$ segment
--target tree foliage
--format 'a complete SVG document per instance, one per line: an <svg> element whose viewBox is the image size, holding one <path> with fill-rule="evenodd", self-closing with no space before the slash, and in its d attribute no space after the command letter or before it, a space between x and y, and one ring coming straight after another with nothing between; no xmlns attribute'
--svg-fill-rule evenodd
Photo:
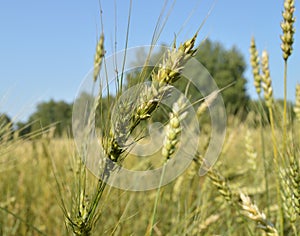
<svg viewBox="0 0 300 236"><path fill-rule="evenodd" d="M0 112L0 142L3 139L10 139L12 137L13 131L13 124L9 116L5 114L1 114Z"/></svg>
<svg viewBox="0 0 300 236"><path fill-rule="evenodd" d="M243 109L248 102L249 98L246 92L246 80L244 74L246 67L246 63L241 53L234 47L228 50L224 49L224 48L220 43L207 40L198 46L198 51L196 57L208 71L211 75L217 84L220 89L225 87L231 83L234 82L232 86L222 92L222 95L226 109L229 114L236 114L242 109Z"/></svg>
<svg viewBox="0 0 300 236"><path fill-rule="evenodd" d="M69 104L63 101L60 101L56 102L52 99L48 102L43 102L39 104L38 104L36 112L31 115L28 122L31 123L30 128L31 132L43 129L52 125L55 125L55 133L53 133L57 136L62 136L63 133L71 131L70 130L71 126L72 108L72 104Z"/></svg>

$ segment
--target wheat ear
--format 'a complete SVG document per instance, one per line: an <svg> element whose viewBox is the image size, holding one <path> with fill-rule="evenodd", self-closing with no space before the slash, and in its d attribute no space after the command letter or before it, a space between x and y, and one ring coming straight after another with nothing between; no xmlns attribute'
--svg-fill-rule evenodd
<svg viewBox="0 0 300 236"><path fill-rule="evenodd" d="M293 45L294 40L293 38L295 31L294 25L295 21L294 13L295 9L294 0L285 0L284 3L284 11L282 12L283 20L281 24L281 26L283 33L281 36L282 44L281 43L281 48L283 52L283 56L284 60L287 60L291 54L293 49L292 45Z"/></svg>
<svg viewBox="0 0 300 236"><path fill-rule="evenodd" d="M250 47L250 63L252 68L252 72L254 79L254 84L257 94L260 95L261 89L261 84L262 78L260 72L260 60L258 54L254 37L252 37Z"/></svg>
<svg viewBox="0 0 300 236"><path fill-rule="evenodd" d="M242 193L240 193L240 205L242 209L243 214L247 217L256 222L257 226L263 230L270 236L278 236L278 233L276 229L273 224L272 224L267 220L266 215L262 212L261 212L257 206L258 205L253 204L250 198L251 197L249 197Z"/></svg>
<svg viewBox="0 0 300 236"><path fill-rule="evenodd" d="M296 96L294 108L294 113L295 111L297 121L300 122L300 84L297 84L296 87Z"/></svg>
<svg viewBox="0 0 300 236"><path fill-rule="evenodd" d="M140 96L138 96L138 101L134 103L131 101L125 101L120 104L120 113L115 125L114 129L110 131L103 141L105 151L109 159L115 162L119 161L119 158L126 149L126 143L133 130L138 126L141 121L149 118L154 111L159 105L161 100L170 92L170 84L172 84L178 80L183 69L188 60L197 52L194 49L197 33L192 38L179 46L178 48L174 45L172 49L167 51L161 64L160 64L157 72L154 71L151 76L152 78L152 82L150 86L140 91ZM138 106L135 106L137 102Z"/></svg>
<svg viewBox="0 0 300 236"><path fill-rule="evenodd" d="M173 104L172 111L169 115L170 119L169 118L169 122L166 127L166 135L163 144L162 153L162 155L166 160L170 159L176 150L176 146L179 140L179 137L182 129L181 125L181 121L186 117L187 113L188 112L183 112L184 109L186 104L183 96L178 99L178 101Z"/></svg>
<svg viewBox="0 0 300 236"><path fill-rule="evenodd" d="M94 77L94 82L96 81L100 71L101 66L105 52L104 47L104 34L101 34L101 35L96 47L96 51L94 59L94 72L93 79Z"/></svg>

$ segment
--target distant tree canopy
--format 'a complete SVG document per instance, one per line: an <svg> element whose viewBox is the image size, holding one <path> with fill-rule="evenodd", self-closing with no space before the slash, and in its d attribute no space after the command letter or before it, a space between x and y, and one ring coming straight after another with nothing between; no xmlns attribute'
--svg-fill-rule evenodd
<svg viewBox="0 0 300 236"><path fill-rule="evenodd" d="M1 114L0 112L0 127L3 128L6 126L11 124L11 120L9 116L5 114Z"/></svg>
<svg viewBox="0 0 300 236"><path fill-rule="evenodd" d="M231 83L235 82L232 86L222 92L222 95L226 109L229 114L237 114L237 112L244 108L248 102L249 98L246 92L246 80L244 74L246 67L246 63L241 53L234 47L228 50L224 49L220 43L216 43L209 40L207 40L198 46L198 51L196 57L208 71L211 75L217 84L220 89L225 87Z"/></svg>
<svg viewBox="0 0 300 236"><path fill-rule="evenodd" d="M11 120L9 116L5 114L1 114L0 112L0 142L3 138L8 139L10 139L12 137L13 125Z"/></svg>
<svg viewBox="0 0 300 236"><path fill-rule="evenodd" d="M72 108L72 104L69 104L63 101L56 102L53 100L48 101L50 102L43 102L37 105L37 109L35 113L34 113L29 117L30 129L31 132L37 131L49 126L52 125L56 124L55 135L56 136L60 136L65 132L71 131L70 130L71 126Z"/></svg>

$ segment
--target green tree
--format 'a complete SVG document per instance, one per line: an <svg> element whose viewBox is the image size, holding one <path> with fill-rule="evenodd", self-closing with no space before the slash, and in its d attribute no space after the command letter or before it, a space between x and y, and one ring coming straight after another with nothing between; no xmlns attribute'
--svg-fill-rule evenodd
<svg viewBox="0 0 300 236"><path fill-rule="evenodd" d="M11 139L13 134L13 124L9 116L5 114L1 114L0 112L0 141L4 139Z"/></svg>
<svg viewBox="0 0 300 236"><path fill-rule="evenodd" d="M31 127L30 131L32 132L35 131L40 130L51 125L55 125L56 126L55 133L56 136L60 136L65 132L69 132L71 128L72 110L72 104L69 104L63 101L60 101L56 102L52 99L48 102L43 102L39 104L38 104L36 112L31 115L29 119L28 123L31 123Z"/></svg>
<svg viewBox="0 0 300 236"><path fill-rule="evenodd" d="M230 114L236 114L248 104L249 98L246 92L246 80L244 74L246 68L246 64L244 59L241 53L234 47L228 50L224 49L224 47L219 43L208 40L199 45L197 53L195 57L206 68L217 84L220 89L225 87L231 83L234 82L232 86L222 92L222 96L226 107L227 112Z"/></svg>
<svg viewBox="0 0 300 236"><path fill-rule="evenodd" d="M23 138L30 137L31 128L31 124L28 122L24 122L20 121L16 123L17 133L18 131L18 136L23 137Z"/></svg>

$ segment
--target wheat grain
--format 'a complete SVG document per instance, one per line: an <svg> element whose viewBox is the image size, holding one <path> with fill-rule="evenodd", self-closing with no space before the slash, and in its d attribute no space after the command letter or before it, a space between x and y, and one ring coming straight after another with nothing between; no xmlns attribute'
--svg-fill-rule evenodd
<svg viewBox="0 0 300 236"><path fill-rule="evenodd" d="M250 51L250 63L252 68L252 72L254 79L254 85L256 89L257 94L259 95L261 91L261 82L262 80L260 72L260 60L258 54L258 52L256 46L254 37L253 36L251 40Z"/></svg>
<svg viewBox="0 0 300 236"><path fill-rule="evenodd" d="M257 152L255 152L255 150L253 146L253 141L252 139L250 130L249 129L246 131L245 140L245 148L246 156L248 157L247 162L248 166L253 170L256 170L257 166L256 164Z"/></svg>
<svg viewBox="0 0 300 236"><path fill-rule="evenodd" d="M282 13L283 19L283 23L282 21L281 26L283 33L281 36L282 44L281 43L281 48L283 52L283 57L285 61L288 59L292 52L294 39L293 38L295 31L294 25L295 21L294 12L295 11L294 0L285 0L284 3L284 10Z"/></svg>
<svg viewBox="0 0 300 236"><path fill-rule="evenodd" d="M170 159L176 150L176 146L179 140L179 137L182 129L181 125L181 121L186 117L187 113L188 112L183 112L184 109L186 105L186 103L185 99L182 95L178 100L178 101L173 104L172 111L169 116L170 117L168 125L166 127L166 135L163 144L162 151L162 155L166 160Z"/></svg>
<svg viewBox="0 0 300 236"><path fill-rule="evenodd" d="M270 108L272 108L273 104L273 96L272 81L270 76L269 63L269 58L268 54L266 50L265 49L262 53L262 75L262 87L264 91L264 95L266 103L266 105Z"/></svg>
<svg viewBox="0 0 300 236"><path fill-rule="evenodd" d="M242 210L243 214L247 217L251 219L256 222L258 227L265 231L269 236L277 236L278 234L277 230L276 229L273 224L270 223L267 219L265 214L261 212L257 206L258 205L253 204L250 198L244 194L242 193L240 193L240 203Z"/></svg>
<svg viewBox="0 0 300 236"><path fill-rule="evenodd" d="M98 75L100 71L101 66L103 58L105 54L104 45L104 34L101 34L101 35L96 47L96 51L94 61L94 73L93 77L94 79L94 83L97 79Z"/></svg>
<svg viewBox="0 0 300 236"><path fill-rule="evenodd" d="M284 211L285 214L289 220L291 224L294 224L297 216L295 206L293 199L294 195L291 188L291 182L289 177L287 174L288 171L281 169L280 174L281 181L282 185L282 189L281 194L283 203Z"/></svg>
<svg viewBox="0 0 300 236"><path fill-rule="evenodd" d="M300 121L300 84L297 84L296 87L296 96L294 108L294 111L296 115L296 119L297 119L299 123Z"/></svg>

